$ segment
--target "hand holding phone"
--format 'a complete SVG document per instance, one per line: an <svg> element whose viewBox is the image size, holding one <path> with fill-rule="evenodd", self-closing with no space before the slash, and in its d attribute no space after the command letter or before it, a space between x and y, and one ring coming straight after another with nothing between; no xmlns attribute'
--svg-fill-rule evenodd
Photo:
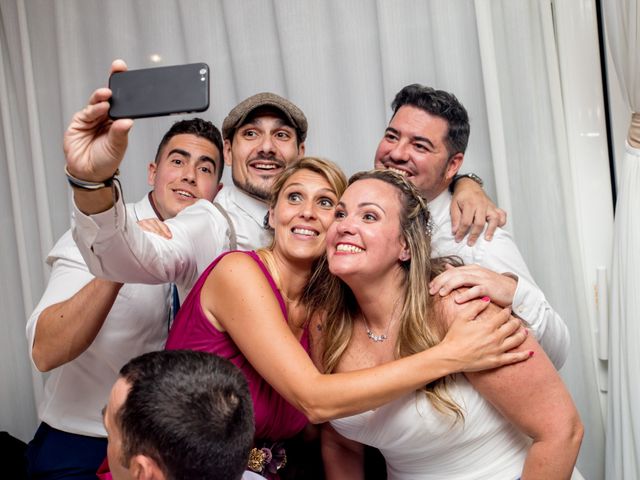
<svg viewBox="0 0 640 480"><path fill-rule="evenodd" d="M209 69L207 64L202 63L189 64L116 72L111 75L109 82L109 87L113 93L110 102L109 116L113 119L130 118L140 118L169 115L170 114L200 112L207 110L209 106Z"/></svg>

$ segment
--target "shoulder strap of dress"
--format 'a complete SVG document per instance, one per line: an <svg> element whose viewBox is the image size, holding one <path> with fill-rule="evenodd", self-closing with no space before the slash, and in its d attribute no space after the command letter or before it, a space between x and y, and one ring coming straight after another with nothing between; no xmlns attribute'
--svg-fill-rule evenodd
<svg viewBox="0 0 640 480"><path fill-rule="evenodd" d="M237 250L237 237L234 225L227 211L217 202L213 202L214 207L216 207L226 220L228 224L229 230L230 250Z"/></svg>

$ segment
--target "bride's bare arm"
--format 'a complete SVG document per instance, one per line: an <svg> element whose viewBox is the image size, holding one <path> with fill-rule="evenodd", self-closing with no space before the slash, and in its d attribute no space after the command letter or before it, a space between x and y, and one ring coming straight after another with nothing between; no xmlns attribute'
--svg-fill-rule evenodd
<svg viewBox="0 0 640 480"><path fill-rule="evenodd" d="M578 413L570 395L553 365L533 336L529 336L516 350L535 352L530 361L481 372L466 373L467 378L477 391L486 399L514 425L534 440L527 456L522 475L522 480L540 479L570 479L583 436L583 427ZM446 317L452 316L460 306L449 296L442 300L442 311ZM500 309L496 305L491 305L480 315L481 319Z"/></svg>
<svg viewBox="0 0 640 480"><path fill-rule="evenodd" d="M453 372L490 368L528 358L527 352L503 353L505 349L521 344L525 334L519 331L519 323L499 314L484 322L471 321L486 305L479 302L466 305L441 344L424 352L370 369L327 375L320 373L289 328L268 282L254 260L242 253L232 253L222 259L206 280L200 299L203 310L227 332L258 373L293 405L306 415L311 422L318 423L376 408L433 380Z"/></svg>

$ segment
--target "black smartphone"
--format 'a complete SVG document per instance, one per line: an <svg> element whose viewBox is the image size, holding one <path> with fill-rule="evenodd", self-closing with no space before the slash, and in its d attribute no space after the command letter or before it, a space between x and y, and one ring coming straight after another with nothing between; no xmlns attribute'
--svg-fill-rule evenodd
<svg viewBox="0 0 640 480"><path fill-rule="evenodd" d="M140 118L160 116L179 113L188 113L206 111L209 106L209 66L204 63L189 64L133 70L113 73L109 80L109 87L112 91L110 102L109 116L113 119L128 118Z"/></svg>

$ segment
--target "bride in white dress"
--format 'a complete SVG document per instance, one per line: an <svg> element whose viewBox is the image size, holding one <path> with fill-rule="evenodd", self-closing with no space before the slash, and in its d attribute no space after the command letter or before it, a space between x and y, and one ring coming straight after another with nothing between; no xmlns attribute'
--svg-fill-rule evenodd
<svg viewBox="0 0 640 480"><path fill-rule="evenodd" d="M530 336L519 349L529 350L532 357L529 361L485 372L446 377L378 409L333 421L322 432L323 455L328 479L363 479L363 443L377 447L386 458L388 479L416 480L439 479L571 479L584 430L572 400L557 372L537 342ZM428 284L432 271L444 268L444 261L430 260L429 214L426 203L410 183L392 172L379 170L354 175L337 208L336 220L327 233L327 266L335 276L320 273L309 289L312 305L333 307L312 327L315 362L327 372L343 372L376 366L435 345L443 337L447 321L458 306L450 295L442 299L429 297ZM496 312L499 307L490 303L485 312ZM576 470L573 478L581 478Z"/></svg>

